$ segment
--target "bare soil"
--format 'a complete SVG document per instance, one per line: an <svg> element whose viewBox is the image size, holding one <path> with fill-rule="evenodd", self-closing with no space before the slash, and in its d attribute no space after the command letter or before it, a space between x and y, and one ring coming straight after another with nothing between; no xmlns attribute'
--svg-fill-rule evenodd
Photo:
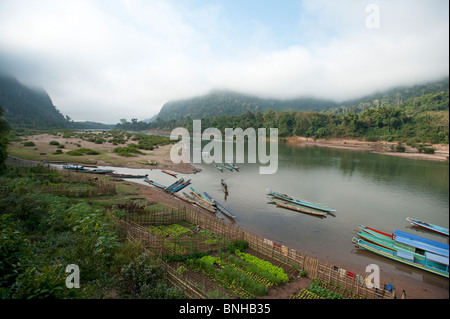
<svg viewBox="0 0 450 319"><path fill-rule="evenodd" d="M361 151L366 151L375 153L408 158L417 159L439 161L449 161L449 145L439 144L433 144L432 146L435 150L435 154L427 154L421 153L414 147L403 144L405 148L405 152L397 152L392 150L397 146L397 142L387 142L383 141L373 142L349 139L316 139L296 136L294 137L290 137L286 139L288 143L295 144L300 146L313 145L323 147Z"/></svg>

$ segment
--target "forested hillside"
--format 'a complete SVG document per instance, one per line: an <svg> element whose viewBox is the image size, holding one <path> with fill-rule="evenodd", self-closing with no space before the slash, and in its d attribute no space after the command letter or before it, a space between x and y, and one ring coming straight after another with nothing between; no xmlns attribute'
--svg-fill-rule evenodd
<svg viewBox="0 0 450 319"><path fill-rule="evenodd" d="M172 120L186 117L197 118L209 117L212 115L238 115L243 114L249 111L255 113L259 111L264 112L269 109L274 110L287 110L304 111L308 110L317 111L322 111L339 105L336 102L310 98L305 98L289 100L285 100L265 99L257 97L229 91L221 91L217 90L206 95L184 100L174 101L164 104L158 116L162 120Z"/></svg>
<svg viewBox="0 0 450 319"><path fill-rule="evenodd" d="M65 127L66 123L65 117L56 109L47 93L43 90L32 89L25 86L20 83L14 78L0 74L0 106L4 111L4 115L12 127L19 127L40 129Z"/></svg>
<svg viewBox="0 0 450 319"><path fill-rule="evenodd" d="M333 109L323 112L305 111L277 111L271 110L253 113L249 111L240 115L217 115L212 111L212 116L202 118L202 128L215 127L223 131L228 127L232 128L239 127L244 129L249 127L258 128L279 128L279 137L300 136L319 138L362 138L369 141L401 141L413 145L421 143L439 143L448 144L449 138L449 95L448 80L435 84L412 88L358 102L353 105ZM165 121L159 119L147 126L151 129L158 129L171 130L176 127L183 127L192 130L192 117L185 117L177 120Z"/></svg>

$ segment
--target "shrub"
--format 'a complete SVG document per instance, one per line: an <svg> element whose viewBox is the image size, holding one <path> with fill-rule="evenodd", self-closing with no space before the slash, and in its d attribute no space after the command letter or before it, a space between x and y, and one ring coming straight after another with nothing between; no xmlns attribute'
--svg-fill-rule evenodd
<svg viewBox="0 0 450 319"><path fill-rule="evenodd" d="M399 152L405 152L406 150L406 148L401 144L403 143L399 142L398 143L396 147L396 151Z"/></svg>
<svg viewBox="0 0 450 319"><path fill-rule="evenodd" d="M74 156L93 155L97 155L101 153L100 152L87 148L80 148L80 149L69 151L65 154L69 155Z"/></svg>
<svg viewBox="0 0 450 319"><path fill-rule="evenodd" d="M51 141L50 140L49 145L59 145L61 144L57 141L53 141L55 140Z"/></svg>
<svg viewBox="0 0 450 319"><path fill-rule="evenodd" d="M132 157L137 156L134 154L145 154L139 150L133 145L130 145L126 147L119 147L114 149L113 152L120 156L128 157Z"/></svg>
<svg viewBox="0 0 450 319"><path fill-rule="evenodd" d="M25 147L31 146L35 146L35 143L31 141L27 141L23 143L23 146L27 146Z"/></svg>

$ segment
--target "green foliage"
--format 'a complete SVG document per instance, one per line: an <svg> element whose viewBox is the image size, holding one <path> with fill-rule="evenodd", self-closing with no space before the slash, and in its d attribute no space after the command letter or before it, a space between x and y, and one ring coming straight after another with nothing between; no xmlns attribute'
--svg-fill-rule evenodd
<svg viewBox="0 0 450 319"><path fill-rule="evenodd" d="M240 257L243 260L251 264L256 266L262 270L272 275L276 283L281 284L289 281L289 278L282 268L275 266L269 262L258 258L258 257L249 254L243 253L236 251L236 255Z"/></svg>
<svg viewBox="0 0 450 319"><path fill-rule="evenodd" d="M67 122L63 115L56 109L47 93L41 89L32 89L25 86L20 83L14 78L0 74L0 105L7 110L5 116L12 128L33 128L37 129L64 128Z"/></svg>
<svg viewBox="0 0 450 319"><path fill-rule="evenodd" d="M243 251L248 248L249 243L247 241L243 240L234 240L229 243L226 248L226 252L230 253L234 253L236 250Z"/></svg>
<svg viewBox="0 0 450 319"><path fill-rule="evenodd" d="M75 150L69 151L65 154L69 155L74 156L93 155L97 155L101 153L100 152L87 148L80 148Z"/></svg>
<svg viewBox="0 0 450 319"><path fill-rule="evenodd" d="M9 141L8 137L9 133L9 125L5 118L3 116L3 110L0 106L0 175L6 168L5 163L7 156L7 146Z"/></svg>
<svg viewBox="0 0 450 319"><path fill-rule="evenodd" d="M418 142L440 143L448 144L449 136L449 97L448 80L437 83L405 89L397 89L382 95L376 95L355 101L344 102L341 106L330 109L326 103L316 109L312 103L309 107L303 108L291 101L292 108L262 107L263 103L252 104L257 100L243 102L237 97L230 101L224 98L228 103L227 107L220 107L221 95L213 95L181 102L172 102L163 107L159 118L147 126L151 129L158 129L171 130L177 127L183 127L192 133L192 119L202 119L202 128L215 127L225 134L225 128L266 128L268 133L270 128L278 128L279 137L300 136L316 138L352 138L365 139L369 141L396 141L405 142L413 138ZM208 109L202 107L208 101ZM248 109L246 105L255 105Z"/></svg>
<svg viewBox="0 0 450 319"><path fill-rule="evenodd" d="M126 147L121 147L115 148L114 147L113 152L120 156L128 157L132 157L137 156L134 154L145 154L138 149L137 148L135 144L130 144L130 145Z"/></svg>
<svg viewBox="0 0 450 319"><path fill-rule="evenodd" d="M185 297L177 288L170 288L164 280L163 281L164 270L161 265L161 263L145 254L141 254L132 262L126 265L121 269L122 285L128 294L134 297L146 299L177 299Z"/></svg>
<svg viewBox="0 0 450 319"><path fill-rule="evenodd" d="M51 141L50 140L49 145L56 145L57 146L61 144L57 141L53 141L55 140Z"/></svg>
<svg viewBox="0 0 450 319"><path fill-rule="evenodd" d="M35 143L31 141L27 141L23 143L23 146L27 147L34 146L35 146Z"/></svg>
<svg viewBox="0 0 450 319"><path fill-rule="evenodd" d="M320 297L327 299L345 299L341 294L334 292L323 287L313 281L313 283L312 281L307 289L307 290L311 292Z"/></svg>
<svg viewBox="0 0 450 319"><path fill-rule="evenodd" d="M192 234L190 230L178 224L173 224L169 225L153 226L152 225L148 227L148 230L153 234L163 237L178 237L183 235Z"/></svg>
<svg viewBox="0 0 450 319"><path fill-rule="evenodd" d="M182 297L178 290L169 287L164 278L164 271L157 262L143 263L137 260L144 248L138 243L121 243L115 231L109 212L88 202L39 192L39 186L50 182L54 183L60 181L60 174L41 167L31 168L8 168L5 174L0 177L0 233L0 298L103 298L108 289L114 290L119 296L138 298L174 298ZM69 264L77 264L81 270L80 282L81 289L68 289L65 284L65 267ZM133 278L133 271L142 269L143 273L136 273Z"/></svg>

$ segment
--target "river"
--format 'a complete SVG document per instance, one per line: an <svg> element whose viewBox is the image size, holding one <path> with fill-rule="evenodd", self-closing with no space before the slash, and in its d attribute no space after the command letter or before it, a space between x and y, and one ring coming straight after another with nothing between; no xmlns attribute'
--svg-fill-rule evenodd
<svg viewBox="0 0 450 319"><path fill-rule="evenodd" d="M367 265L376 263L381 269L381 282L407 286L413 295L422 298L448 298L448 279L416 268L398 263L355 247L351 240L357 227L362 224L390 233L397 229L417 234L448 244L448 239L411 229L406 218L411 217L449 228L449 163L410 159L360 151L341 150L314 146L303 146L279 143L278 148L278 171L271 175L259 175L259 164L237 164L240 168L239 172L224 169L222 173L210 164L203 163L194 165L203 171L185 176L192 179L192 187L201 192L206 191L220 202L235 215L238 226L331 264L363 275ZM328 215L325 219L277 207L267 202L267 188L311 201L324 204L336 210L335 216ZM175 181L173 177L156 170L116 168L117 172L145 172L149 178L167 186ZM220 186L221 178L229 185L229 196L225 199Z"/></svg>

